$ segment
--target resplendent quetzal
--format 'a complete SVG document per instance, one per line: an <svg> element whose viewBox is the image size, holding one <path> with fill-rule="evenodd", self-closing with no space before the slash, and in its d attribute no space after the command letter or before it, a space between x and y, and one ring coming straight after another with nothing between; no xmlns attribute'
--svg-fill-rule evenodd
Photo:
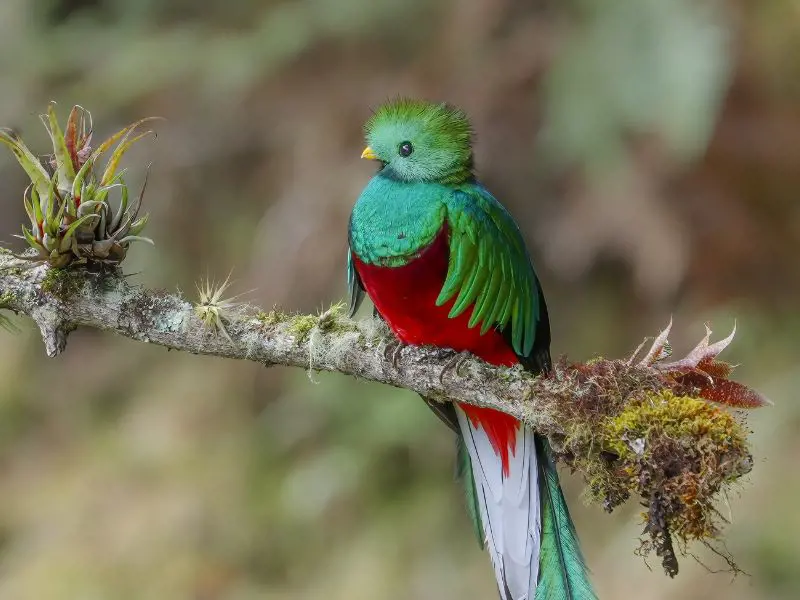
<svg viewBox="0 0 800 600"><path fill-rule="evenodd" d="M443 347L470 352L495 365L522 365L536 374L550 370L548 314L541 288L517 225L505 208L474 178L471 128L465 113L449 105L400 98L382 105L364 126L368 145L361 157L379 161L379 169L359 197L352 211L349 228L348 280L352 315L366 292L379 313L402 343ZM538 436L505 413L469 405L428 403L457 434L459 471L466 488L467 502L480 542L489 550L502 600L595 599L546 437Z"/></svg>

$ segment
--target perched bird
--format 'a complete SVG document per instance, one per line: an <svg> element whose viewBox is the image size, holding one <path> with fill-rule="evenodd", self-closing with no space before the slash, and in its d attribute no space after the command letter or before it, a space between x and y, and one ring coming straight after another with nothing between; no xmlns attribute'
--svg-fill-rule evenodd
<svg viewBox="0 0 800 600"><path fill-rule="evenodd" d="M354 205L349 225L348 281L352 316L366 294L402 344L431 345L472 353L494 365L521 365L536 374L550 370L550 329L544 297L520 232L509 212L476 180L473 169L472 130L465 113L451 105L399 98L382 105L365 124L367 146L361 157L379 162L379 168ZM465 485L467 505L481 545L489 550L502 600L580 600L595 599L547 440L505 413L464 404L427 403L457 434L458 473Z"/></svg>

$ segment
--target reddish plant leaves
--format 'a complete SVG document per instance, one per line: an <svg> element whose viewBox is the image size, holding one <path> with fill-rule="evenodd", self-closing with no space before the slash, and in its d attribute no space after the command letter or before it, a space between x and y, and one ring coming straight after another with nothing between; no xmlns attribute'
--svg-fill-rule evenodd
<svg viewBox="0 0 800 600"><path fill-rule="evenodd" d="M735 326L730 335L722 340L709 345L712 330L706 325L706 334L696 347L683 358L672 362L661 362L669 353L669 345L667 339L672 321L656 338L650 349L638 365L658 370L663 376L670 387L674 387L683 392L714 402L738 408L757 408L771 404L769 400L754 390L729 378L733 370L733 365L723 361L717 360L717 356L733 341L736 330ZM642 345L628 362L632 363Z"/></svg>
<svg viewBox="0 0 800 600"><path fill-rule="evenodd" d="M692 388L693 393L706 400L738 408L757 408L772 404L765 397L756 391L738 382L721 377L713 377L699 370L668 374L680 385Z"/></svg>

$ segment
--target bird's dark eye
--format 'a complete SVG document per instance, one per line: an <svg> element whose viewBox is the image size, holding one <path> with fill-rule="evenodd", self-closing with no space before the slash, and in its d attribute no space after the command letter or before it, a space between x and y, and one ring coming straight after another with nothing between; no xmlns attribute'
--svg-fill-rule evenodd
<svg viewBox="0 0 800 600"><path fill-rule="evenodd" d="M405 141L400 144L399 149L399 154L403 157L407 157L413 153L413 147L410 141Z"/></svg>

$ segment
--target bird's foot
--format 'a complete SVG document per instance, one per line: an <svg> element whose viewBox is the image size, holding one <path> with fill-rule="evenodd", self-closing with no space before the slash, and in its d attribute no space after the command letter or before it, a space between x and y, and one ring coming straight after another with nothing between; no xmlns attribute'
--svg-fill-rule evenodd
<svg viewBox="0 0 800 600"><path fill-rule="evenodd" d="M407 345L399 340L395 339L386 344L383 351L384 358L389 362L390 362L395 369L399 369L398 361L402 351L402 349Z"/></svg>
<svg viewBox="0 0 800 600"><path fill-rule="evenodd" d="M448 372L454 372L456 376L460 376L459 370L472 355L466 351L461 351L452 356L442 369L439 375L439 382L443 384L444 383L443 379ZM452 350L448 351L452 353Z"/></svg>
<svg viewBox="0 0 800 600"><path fill-rule="evenodd" d="M450 348L434 346L426 346L426 350L430 350L433 359L438 360L442 360L448 358L453 358L458 355L458 352Z"/></svg>

